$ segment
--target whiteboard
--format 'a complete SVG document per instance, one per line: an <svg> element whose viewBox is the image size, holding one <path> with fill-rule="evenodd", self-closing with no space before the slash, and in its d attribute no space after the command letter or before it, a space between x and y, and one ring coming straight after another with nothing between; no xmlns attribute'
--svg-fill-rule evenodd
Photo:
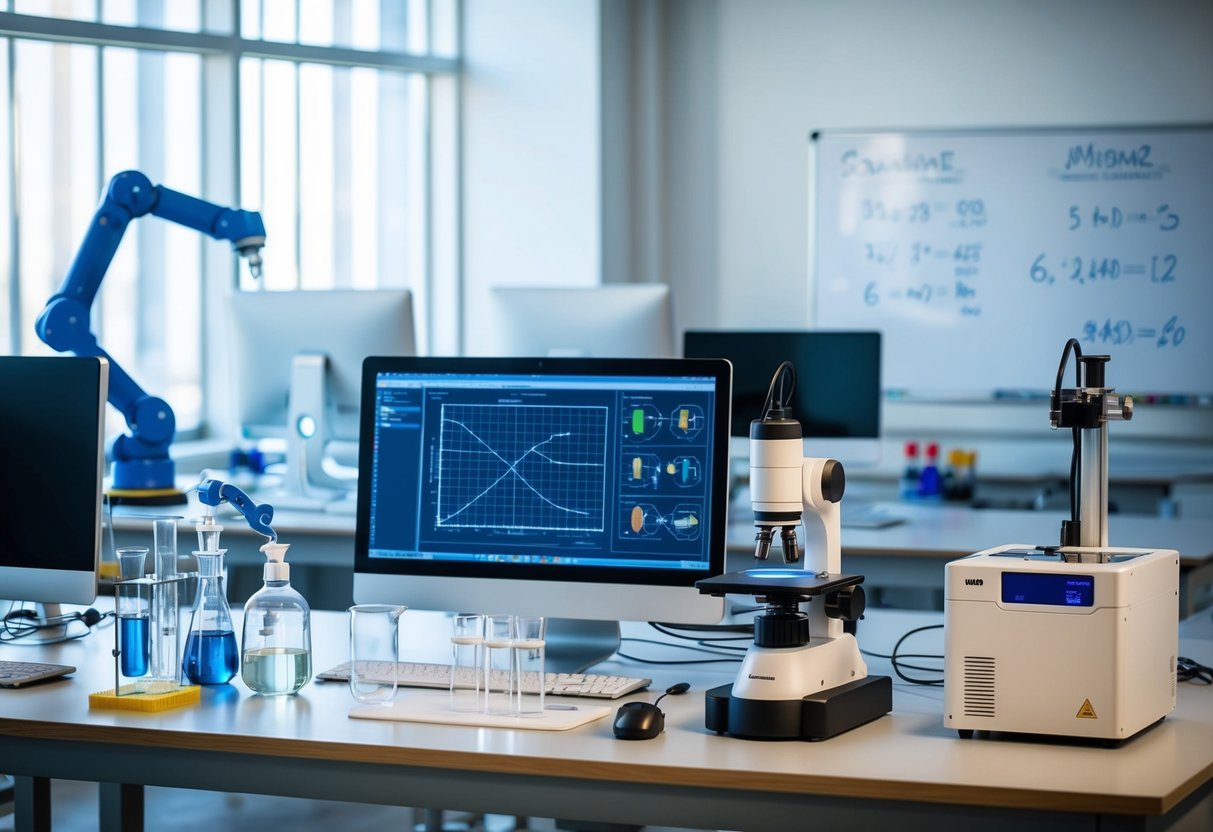
<svg viewBox="0 0 1213 832"><path fill-rule="evenodd" d="M1077 337L1085 353L1110 354L1106 383L1124 393L1171 395L1207 403L1213 386L1213 126L1158 128L814 133L810 142L810 258L816 282L814 321L820 326L884 331L884 389L924 395L966 393L1006 395L1051 389L1065 340Z"/></svg>

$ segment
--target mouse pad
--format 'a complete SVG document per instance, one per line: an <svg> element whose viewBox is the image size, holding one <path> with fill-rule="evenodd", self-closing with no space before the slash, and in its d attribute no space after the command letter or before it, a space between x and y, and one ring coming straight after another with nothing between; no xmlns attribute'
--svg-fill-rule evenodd
<svg viewBox="0 0 1213 832"><path fill-rule="evenodd" d="M448 692L416 691L401 696L387 706L365 705L352 708L348 714L350 718L430 723L533 730L560 731L578 727L606 716L613 709L603 706L549 702L549 707L542 716L528 717L456 712L450 710ZM557 705L557 709L549 709L552 704Z"/></svg>

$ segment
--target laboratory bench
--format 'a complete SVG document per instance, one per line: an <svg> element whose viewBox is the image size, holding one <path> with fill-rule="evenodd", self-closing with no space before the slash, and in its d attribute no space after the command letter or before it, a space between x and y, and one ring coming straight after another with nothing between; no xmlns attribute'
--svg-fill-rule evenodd
<svg viewBox="0 0 1213 832"><path fill-rule="evenodd" d="M143 787L153 785L628 824L717 829L861 828L1013 830L1031 824L1039 830L1208 828L1213 811L1213 688L1180 683L1176 711L1116 749L1060 739L987 737L964 740L943 726L943 689L894 683L893 713L839 736L818 743L750 741L716 735L705 728L703 690L732 679L736 665L651 665L618 657L600 666L605 672L652 677L653 692L632 694L624 700L648 700L675 682L691 682L689 694L665 698L666 731L654 740L630 743L613 738L610 716L571 730L553 732L348 719L353 701L344 683L312 683L292 697L260 698L238 681L204 690L200 704L157 713L88 709L87 695L113 683L112 631L98 630L88 639L39 650L38 658L78 666L74 678L26 689L0 691L0 759L17 780L17 830L48 829L50 778L101 781L101 829L139 829ZM860 647L872 654L888 654L900 636L919 626L943 621L939 613L875 610L859 626ZM449 621L439 613L405 613L405 658L423 661L448 649ZM313 621L314 671L348 659L347 615L318 611ZM653 638L645 625L627 623L624 650L661 662L690 657L681 647L626 641L630 637ZM1213 663L1213 640L1181 638L1181 652L1207 664ZM942 653L942 630L919 633L907 646L916 653ZM869 656L870 673L889 674L888 662ZM4 645L0 658L30 657L30 651Z"/></svg>

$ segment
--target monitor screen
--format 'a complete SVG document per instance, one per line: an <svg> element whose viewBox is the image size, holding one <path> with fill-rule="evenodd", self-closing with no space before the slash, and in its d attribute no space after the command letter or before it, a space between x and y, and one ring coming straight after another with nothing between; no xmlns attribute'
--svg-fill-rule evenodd
<svg viewBox="0 0 1213 832"><path fill-rule="evenodd" d="M280 485L262 496L280 508L311 510L324 509L354 513L353 493L359 426L358 418L362 360L371 355L414 355L415 343L412 297L408 289L331 290L236 292L231 296L233 376L238 419L245 438L283 438L287 441Z"/></svg>
<svg viewBox="0 0 1213 832"><path fill-rule="evenodd" d="M90 604L95 599L101 535L101 513L104 467L104 421L108 387L108 362L97 358L0 356L0 387L5 401L0 408L0 596L6 600L56 604Z"/></svg>
<svg viewBox="0 0 1213 832"><path fill-rule="evenodd" d="M228 304L232 315L232 361L239 426L246 437L285 436L288 428L288 412L292 380L292 365L298 355L322 355L326 361L323 384L329 438L357 442L362 359L372 355L414 355L415 341L411 292L405 289L374 290L330 290L234 292Z"/></svg>
<svg viewBox="0 0 1213 832"><path fill-rule="evenodd" d="M733 399L731 431L739 451L747 446L751 421L760 418L772 378L781 361L791 361L796 369L796 387L793 399L793 416L802 423L807 456L837 458L846 463L879 461L881 386L881 335L877 332L692 330L684 333L684 354L687 358L726 358L733 366Z"/></svg>
<svg viewBox="0 0 1213 832"><path fill-rule="evenodd" d="M615 284L589 287L499 287L492 290L489 338L470 344L474 350L497 356L669 358L675 355L670 290L665 284Z"/></svg>
<svg viewBox="0 0 1213 832"><path fill-rule="evenodd" d="M707 622L719 620L723 605L694 589L695 580L721 573L725 550L730 369L725 361L572 359L374 358L364 364L358 511L355 550L355 601L399 603L426 609L527 613L581 619Z"/></svg>

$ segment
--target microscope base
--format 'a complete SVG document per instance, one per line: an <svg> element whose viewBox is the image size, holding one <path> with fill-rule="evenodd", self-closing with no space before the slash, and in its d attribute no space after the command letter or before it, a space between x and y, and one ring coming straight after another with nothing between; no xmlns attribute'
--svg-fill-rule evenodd
<svg viewBox="0 0 1213 832"><path fill-rule="evenodd" d="M710 730L740 738L782 740L787 739L816 740L827 739L885 715L892 710L892 688L890 676L870 676L794 700L762 700L744 699L732 696L732 683L706 691L705 725Z"/></svg>

